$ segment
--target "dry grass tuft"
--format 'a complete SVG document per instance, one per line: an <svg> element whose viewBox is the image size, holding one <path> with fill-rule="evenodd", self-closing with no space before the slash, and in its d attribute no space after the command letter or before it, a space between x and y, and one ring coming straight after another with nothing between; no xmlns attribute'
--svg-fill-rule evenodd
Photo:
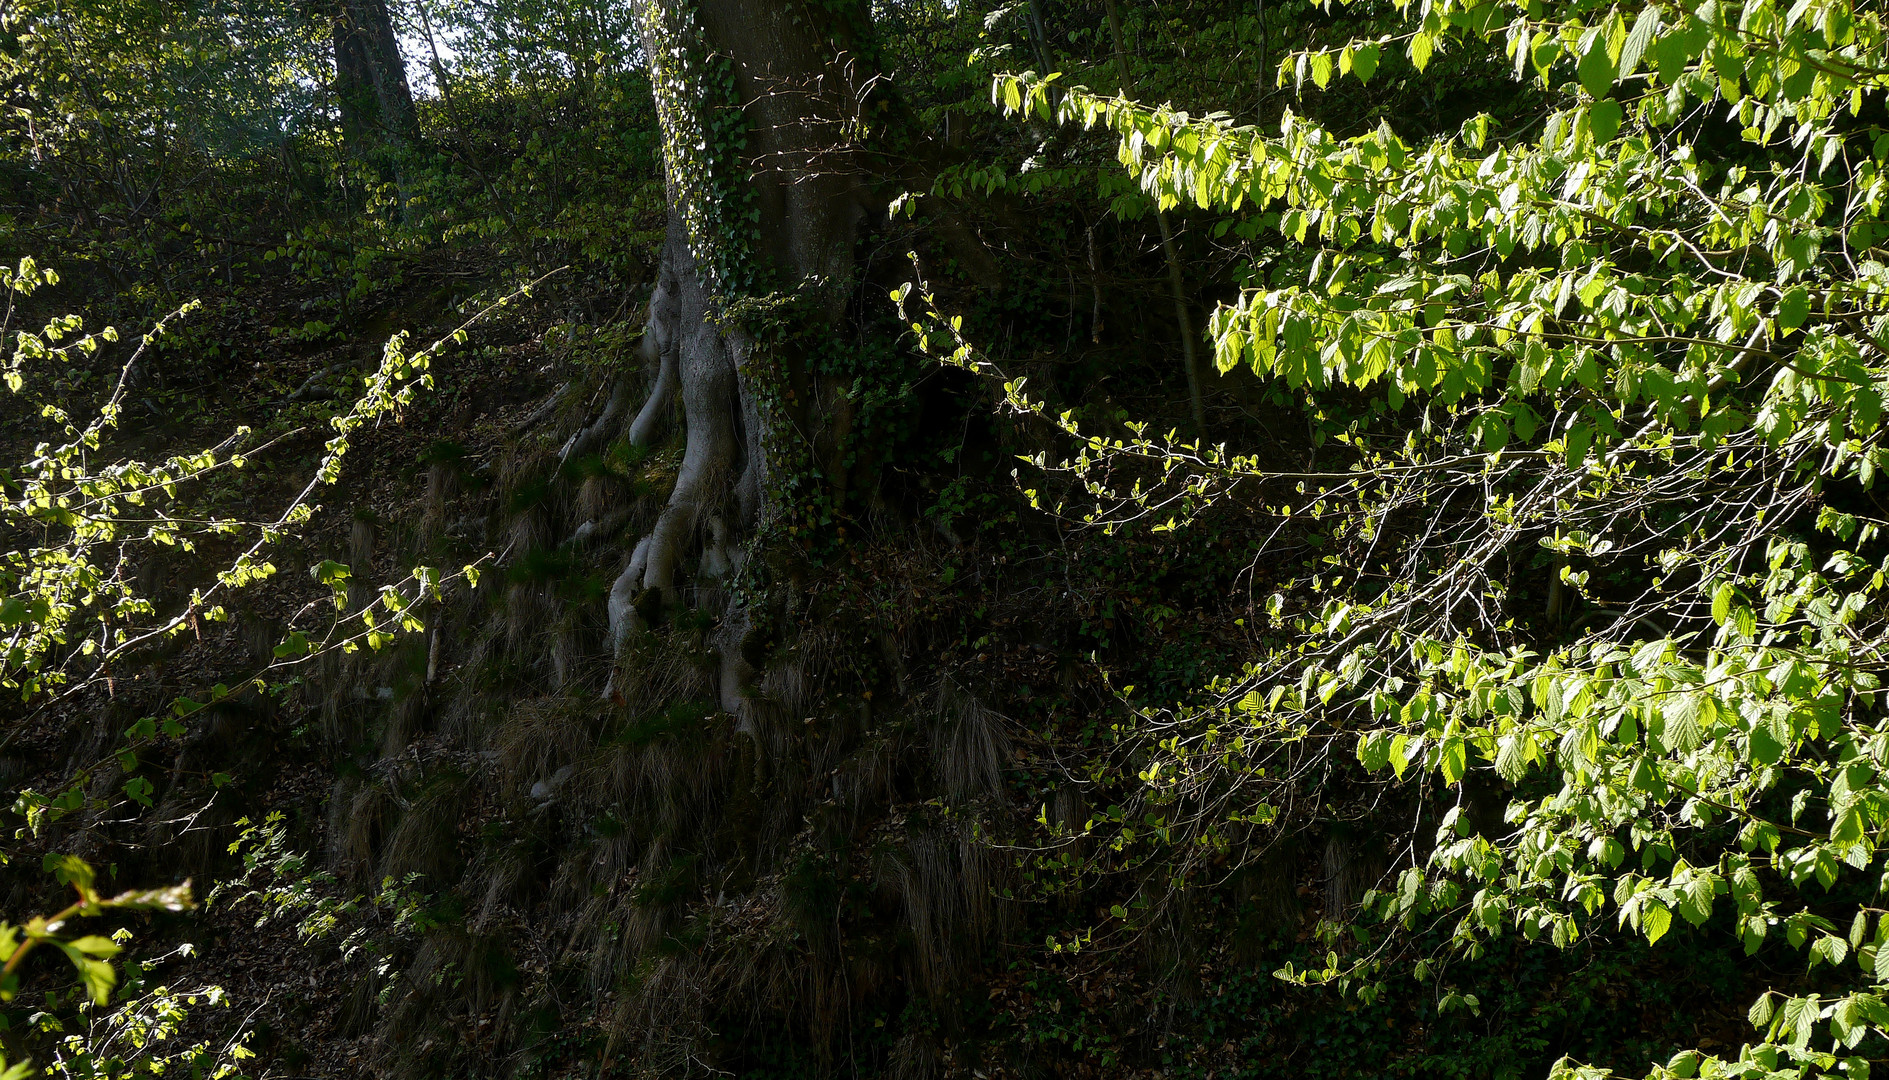
<svg viewBox="0 0 1889 1080"><path fill-rule="evenodd" d="M891 804L898 795L895 788L900 748L899 741L890 733L879 733L855 748L833 771L832 794L834 799L856 817L868 810Z"/></svg>
<svg viewBox="0 0 1889 1080"><path fill-rule="evenodd" d="M365 879L376 862L379 850L390 821L398 813L399 807L382 781L366 777L344 775L337 783L329 802L328 836L331 860L343 877L353 880Z"/></svg>
<svg viewBox="0 0 1889 1080"><path fill-rule="evenodd" d="M510 912L526 912L540 892L542 885L537 872L538 855L541 845L538 837L529 834L515 837L488 852L466 876L466 892L477 905L469 924L474 931L490 926Z"/></svg>
<svg viewBox="0 0 1889 1080"><path fill-rule="evenodd" d="M908 1030L893 1046L887 1071L888 1080L941 1080L945 1070L944 1052L934 1033L922 1029Z"/></svg>
<svg viewBox="0 0 1889 1080"><path fill-rule="evenodd" d="M607 712L599 702L574 695L530 697L515 704L493 737L492 746L500 790L508 801L529 796L534 786L547 783L561 772L568 779L577 762L595 745ZM541 789L540 799L550 793Z"/></svg>
<svg viewBox="0 0 1889 1080"><path fill-rule="evenodd" d="M398 878L416 872L424 877L428 888L441 888L457 879L460 860L458 826L463 819L465 778L449 772L423 782L419 791L407 799L402 813L388 834L380 865L380 874Z"/></svg>
<svg viewBox="0 0 1889 1080"><path fill-rule="evenodd" d="M1003 770L1012 761L1013 749L1003 717L949 679L941 682L937 697L936 720L932 737L932 763L937 780L952 798L963 801L985 798L1000 799L1003 793Z"/></svg>
<svg viewBox="0 0 1889 1080"><path fill-rule="evenodd" d="M813 715L817 710L821 691L843 655L844 644L837 631L822 626L804 630L790 647L777 653L759 680L759 689L767 698L780 704L790 719L799 720Z"/></svg>
<svg viewBox="0 0 1889 1080"><path fill-rule="evenodd" d="M445 535L451 503L459 496L461 489L461 468L457 461L436 461L428 466L426 485L416 539L420 551L429 552L435 549Z"/></svg>
<svg viewBox="0 0 1889 1080"><path fill-rule="evenodd" d="M898 898L912 941L910 958L916 983L934 998L960 986L980 952L986 936L995 928L998 913L992 893L995 866L990 851L971 838L930 830L911 833L903 844L884 852L878 863L879 886Z"/></svg>
<svg viewBox="0 0 1889 1080"><path fill-rule="evenodd" d="M643 715L681 701L718 699L718 688L715 677L715 658L698 645L689 632L667 628L633 636L617 663L614 692L629 715Z"/></svg>

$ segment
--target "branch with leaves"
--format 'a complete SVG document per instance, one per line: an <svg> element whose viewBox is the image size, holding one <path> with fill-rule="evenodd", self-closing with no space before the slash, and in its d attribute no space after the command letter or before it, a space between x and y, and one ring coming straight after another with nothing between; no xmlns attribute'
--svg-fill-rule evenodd
<svg viewBox="0 0 1889 1080"><path fill-rule="evenodd" d="M1299 400L1331 447L1318 470L1159 436L1142 423L1111 433L1049 406L965 339L920 285L898 292L922 345L1002 386L1002 409L1047 423L1077 448L1025 462L1032 500L1084 525L1184 529L1207 506L1236 507L1320 540L1323 569L1280 585L1267 606L1273 633L1261 652L1180 707L1134 707L1111 759L1074 778L1117 802L1090 824L1086 863L1057 835L1037 864L1045 881L1130 870L1149 883L1113 919L1130 928L1196 876L1263 852L1309 788L1337 769L1355 770L1373 806L1410 808L1391 871L1358 915L1391 931L1281 977L1374 998L1394 979L1440 980L1448 960L1510 933L1560 949L1612 928L1658 944L1682 924L1727 923L1749 951L1782 947L1824 973L1815 993L1781 981L1751 1007L1755 1039L1732 1056L1692 1050L1652 1069L1653 1077L1863 1075L1889 1033L1889 927L1881 898L1889 869L1888 557L1874 484L1889 455L1880 420L1889 385L1888 133L1875 119L1889 90L1889 35L1880 12L1840 0L1644 3L1442 1L1404 8L1410 30L1284 58L1278 77L1303 92L1374 75L1386 48L1401 47L1417 72L1451 49L1503 61L1544 105L1539 116L1472 118L1451 135L1408 141L1388 124L1348 139L1288 112L1275 133L1096 93L1033 73L996 77L991 100L1011 115L1111 132L1121 168L1162 209L1207 214L1248 253L1250 285L1213 315L1207 334L1222 372L1243 366ZM1486 775L1504 795L1501 829L1478 825L1469 793ZM1548 603L1520 600L1518 577L1546 576ZM1564 1061L1557 1075L1598 1078L1605 1072Z"/></svg>

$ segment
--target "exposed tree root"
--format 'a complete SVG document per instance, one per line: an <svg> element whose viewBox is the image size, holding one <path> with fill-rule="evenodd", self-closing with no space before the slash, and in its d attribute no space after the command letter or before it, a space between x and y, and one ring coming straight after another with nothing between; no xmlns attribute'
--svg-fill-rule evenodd
<svg viewBox="0 0 1889 1080"><path fill-rule="evenodd" d="M683 565L699 546L695 600L726 601L714 585L739 569L745 559L741 540L750 533L759 507L759 448L748 444L755 427L738 377L736 356L748 350L709 320L708 295L699 278L679 222L672 220L659 278L650 303L642 356L656 370L649 394L626 431L632 446L651 446L661 435L675 399L681 399L685 443L673 490L649 533L639 540L609 590L607 607L611 655L619 657L634 633L648 629L665 607L682 601ZM720 649L722 675L719 695L723 709L738 713L753 670L738 654L747 619L735 616L729 623L742 625ZM621 421L615 394L610 407L573 442L601 440ZM572 539L581 543L599 530L593 525ZM604 693L613 693L614 674Z"/></svg>

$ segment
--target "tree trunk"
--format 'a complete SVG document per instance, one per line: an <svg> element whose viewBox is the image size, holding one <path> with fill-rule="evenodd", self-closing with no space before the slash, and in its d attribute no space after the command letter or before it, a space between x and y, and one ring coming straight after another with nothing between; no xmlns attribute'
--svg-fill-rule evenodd
<svg viewBox="0 0 1889 1080"><path fill-rule="evenodd" d="M473 779L436 803L403 802L384 843L367 826L394 780L337 790L334 805L364 827L342 830L349 872L454 874L447 852L459 803L488 797L557 856L541 924L588 960L593 1012L614 1008L604 1060L622 1048L640 1074L693 1073L745 1060L738 1033L764 1011L802 1033L831 1064L874 998L897 992L950 1001L1006 915L995 898L1004 868L979 842L969 807L1002 806L1011 748L1004 720L926 658L927 634L816 606L833 580L836 550L871 484L878 440L917 410L901 391L912 369L868 334L872 312L896 335L884 290L906 278L874 279L863 234L884 219L871 184L916 186L923 141L873 70L863 7L769 0L638 0L664 155L669 214L639 353L646 371L625 373L554 454L534 438L491 494L512 567L466 597L467 640L440 645L443 705L438 730L477 748ZM399 1053L440 1053L421 1017L445 1013L419 958L382 1030ZM541 871L494 849L466 866L461 890L508 911ZM538 481L591 472L591 459L638 462L631 487L591 474L573 498L511 508ZM572 604L527 566L548 558L583 569L585 600ZM379 673L333 679L327 714L345 739L353 686L387 684ZM421 704L389 712L382 747L407 746ZM938 235L969 268L989 261L967 228ZM893 814L906 796L964 807L964 817ZM839 903L827 885L844 881L877 897L870 911ZM871 865L855 864L848 837L884 830ZM606 629L592 621L591 581L606 580ZM936 760L902 790L904 763L923 753ZM623 822L605 850L585 822ZM474 625L496 600L497 625ZM623 442L658 452L620 454Z"/></svg>
<svg viewBox="0 0 1889 1080"><path fill-rule="evenodd" d="M379 145L406 146L417 132L417 119L403 60L384 0L339 0L332 28L332 41L335 57L335 84L345 141L356 150Z"/></svg>
<svg viewBox="0 0 1889 1080"><path fill-rule="evenodd" d="M660 437L675 400L680 402L687 443L674 491L651 532L634 547L609 596L611 639L616 648L668 606L706 595L721 577L741 571L753 546L791 513L779 493L813 484L837 506L845 493L844 447L853 409L836 380L816 377L791 343L840 320L853 290L853 245L870 202L847 134L855 129L865 66L849 50L852 22L825 9L742 0L712 0L690 10L656 2L646 10L644 38L663 131L670 214L659 277L650 304L643 354L653 369L652 392L625 431L632 443L647 445ZM734 607L721 613L722 707L746 719L751 672L737 647L749 621ZM685 565L699 552L693 581L685 581ZM608 436L594 424L586 441Z"/></svg>

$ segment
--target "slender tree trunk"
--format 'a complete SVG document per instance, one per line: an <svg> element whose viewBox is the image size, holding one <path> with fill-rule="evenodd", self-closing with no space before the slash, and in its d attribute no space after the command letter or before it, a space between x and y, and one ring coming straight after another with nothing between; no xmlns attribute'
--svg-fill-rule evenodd
<svg viewBox="0 0 1889 1080"><path fill-rule="evenodd" d="M1157 206L1156 217L1163 255L1168 268L1170 292L1178 328L1192 416L1198 438L1204 442L1208 436L1202 391L1199 382L1197 348L1192 318L1185 294L1183 272L1165 212ZM1131 96L1135 93L1118 7L1115 0L1106 0L1106 12L1112 35L1121 94Z"/></svg>
<svg viewBox="0 0 1889 1080"><path fill-rule="evenodd" d="M403 148L417 135L417 120L408 79L385 0L339 0L331 32L335 59L335 83L345 138L352 147L361 148L384 144Z"/></svg>

